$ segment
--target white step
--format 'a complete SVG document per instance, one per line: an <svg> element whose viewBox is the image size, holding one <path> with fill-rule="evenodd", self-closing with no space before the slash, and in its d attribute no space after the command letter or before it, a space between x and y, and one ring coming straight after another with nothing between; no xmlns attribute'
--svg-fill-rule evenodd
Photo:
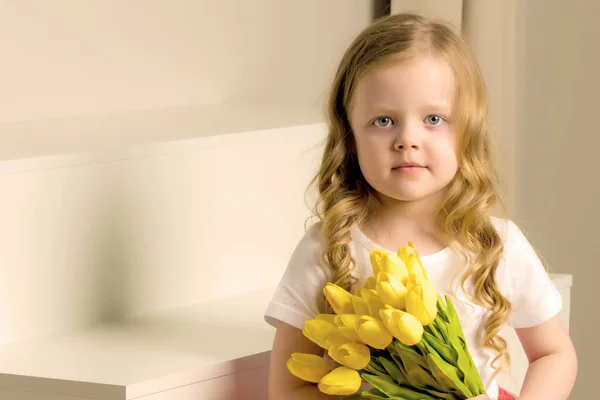
<svg viewBox="0 0 600 400"><path fill-rule="evenodd" d="M306 187L315 171L324 130L318 111L270 106L217 105L131 112L115 115L1 125L0 202L0 344L76 330L114 319L126 319L230 296L275 285L297 241L304 235L304 221L309 215L304 198Z"/></svg>
<svg viewBox="0 0 600 400"><path fill-rule="evenodd" d="M30 392L31 399L45 399L44 395L69 396L99 400L130 400L204 382L204 392L210 381L225 376L239 377L252 370L266 367L275 331L263 321L263 314L275 288L251 292L239 296L205 303L144 317L65 334L7 344L0 347L0 398L9 399L1 393ZM246 395L245 399L265 399L266 382L264 373L260 382L255 382L254 393ZM226 392L234 387L213 387L206 397L195 398L226 399Z"/></svg>
<svg viewBox="0 0 600 400"><path fill-rule="evenodd" d="M263 313L276 287L272 287L237 296L71 333L8 344L0 347L0 397L27 400L65 399L126 400L136 399L153 400L196 400L201 399L222 400L242 398L246 400L262 400L266 398L269 355L275 331L263 321ZM507 330L504 334L510 343L514 377L500 376L500 383L509 390L518 390L524 376L526 361L514 332ZM572 282L570 276L552 274L553 281L562 294L565 306L561 316L568 326L570 286Z"/></svg>

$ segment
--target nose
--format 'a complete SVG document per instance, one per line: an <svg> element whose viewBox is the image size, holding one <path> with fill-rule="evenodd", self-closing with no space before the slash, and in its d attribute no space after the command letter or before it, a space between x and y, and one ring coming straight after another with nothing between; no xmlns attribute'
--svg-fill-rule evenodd
<svg viewBox="0 0 600 400"><path fill-rule="evenodd" d="M418 150L421 146L420 140L419 138L418 127L412 126L409 124L403 124L403 126L398 126L394 142L394 149L399 151L404 150Z"/></svg>

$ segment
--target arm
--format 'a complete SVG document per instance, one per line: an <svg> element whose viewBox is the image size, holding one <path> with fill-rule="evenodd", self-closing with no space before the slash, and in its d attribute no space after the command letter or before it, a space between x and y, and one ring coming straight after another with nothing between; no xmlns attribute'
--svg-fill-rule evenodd
<svg viewBox="0 0 600 400"><path fill-rule="evenodd" d="M521 391L519 400L566 400L574 385L577 372L577 357L574 347L563 323L558 315L540 325L528 328L514 329L521 343L529 361L529 365Z"/></svg>
<svg viewBox="0 0 600 400"><path fill-rule="evenodd" d="M292 375L287 369L286 364L292 353L297 352L317 354L322 355L324 351L320 347L306 338L299 329L280 321L277 328L271 355L268 389L268 400L328 400L337 399L340 397L326 395L319 391L318 387L314 384L302 380Z"/></svg>

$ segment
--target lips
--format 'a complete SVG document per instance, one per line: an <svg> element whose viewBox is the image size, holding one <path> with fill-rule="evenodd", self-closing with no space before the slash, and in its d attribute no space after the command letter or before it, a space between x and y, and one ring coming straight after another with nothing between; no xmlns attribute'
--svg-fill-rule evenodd
<svg viewBox="0 0 600 400"><path fill-rule="evenodd" d="M414 162L404 162L394 167L393 169L410 168L426 168L422 165Z"/></svg>

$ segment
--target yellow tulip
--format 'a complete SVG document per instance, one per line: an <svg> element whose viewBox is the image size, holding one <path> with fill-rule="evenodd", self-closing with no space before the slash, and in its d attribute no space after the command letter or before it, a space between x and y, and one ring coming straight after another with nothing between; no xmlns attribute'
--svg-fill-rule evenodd
<svg viewBox="0 0 600 400"><path fill-rule="evenodd" d="M350 339L338 328L330 333L325 340L326 343L328 347L323 347L328 350L330 348L334 346L344 344L350 342Z"/></svg>
<svg viewBox="0 0 600 400"><path fill-rule="evenodd" d="M409 275L414 274L422 277L426 279L428 279L428 277L425 269L419 258L415 256L411 255L408 260L407 264L406 265Z"/></svg>
<svg viewBox="0 0 600 400"><path fill-rule="evenodd" d="M369 348L363 344L355 343L347 343L330 348L328 353L331 358L342 365L356 370L360 370L364 368L369 364L371 357Z"/></svg>
<svg viewBox="0 0 600 400"><path fill-rule="evenodd" d="M392 336L381 321L369 316L363 316L357 323L357 332L362 342L376 349L385 349L390 344L393 339Z"/></svg>
<svg viewBox="0 0 600 400"><path fill-rule="evenodd" d="M401 283L408 277L408 271L406 266L400 257L385 250L374 249L370 251L370 257L373 273L375 277L381 272L385 272L394 275Z"/></svg>
<svg viewBox="0 0 600 400"><path fill-rule="evenodd" d="M335 324L335 319L336 315L334 314L319 314L315 316L315 319L320 320L324 320L331 323L331 324Z"/></svg>
<svg viewBox="0 0 600 400"><path fill-rule="evenodd" d="M338 367L329 373L321 379L318 385L319 390L325 394L343 396L356 393L362 384L360 376L356 370L346 367Z"/></svg>
<svg viewBox="0 0 600 400"><path fill-rule="evenodd" d="M352 294L335 284L328 282L324 288L323 291L327 300L337 315L338 314L353 314L354 312L353 304L352 299Z"/></svg>
<svg viewBox="0 0 600 400"><path fill-rule="evenodd" d="M416 317L406 312L388 307L384 310L381 311L381 317L384 324L390 333L402 343L408 346L414 345L420 342L424 330L422 325Z"/></svg>
<svg viewBox="0 0 600 400"><path fill-rule="evenodd" d="M355 314L360 316L365 315L369 315L369 308L367 303L365 299L361 297L360 297L360 288L358 292L359 294L359 295L353 295L352 300L353 307L355 311Z"/></svg>
<svg viewBox="0 0 600 400"><path fill-rule="evenodd" d="M362 296L365 300L368 306L369 311L369 315L374 318L380 318L379 311L385 307L384 303L379 296L376 290L366 289L363 288L361 292Z"/></svg>
<svg viewBox="0 0 600 400"><path fill-rule="evenodd" d="M360 343L361 341L357 333L356 328L356 323L360 320L361 316L356 314L344 314L336 316L335 322L338 327L339 331L343 333L350 341Z"/></svg>
<svg viewBox="0 0 600 400"><path fill-rule="evenodd" d="M366 280L364 285L363 286L364 288L369 289L375 289L376 285L376 278L372 276Z"/></svg>
<svg viewBox="0 0 600 400"><path fill-rule="evenodd" d="M433 322L437 314L437 293L432 283L419 275L411 274L407 284L406 307L406 311L415 316L423 326L427 326Z"/></svg>
<svg viewBox="0 0 600 400"><path fill-rule="evenodd" d="M404 309L405 305L405 299L407 291L406 287L393 275L381 271L377 276L376 291L384 304L388 304L399 309Z"/></svg>
<svg viewBox="0 0 600 400"><path fill-rule="evenodd" d="M398 249L397 254L405 263L408 263L408 261L411 256L415 256L418 257L418 254L414 245L412 241L409 241L407 246L404 246Z"/></svg>
<svg viewBox="0 0 600 400"><path fill-rule="evenodd" d="M337 333L338 328L335 324L323 319L312 319L306 321L304 328L302 331L303 335L316 344L325 349L329 349L332 345L327 341L332 339L330 338ZM342 344L343 343L348 340L346 339Z"/></svg>
<svg viewBox="0 0 600 400"><path fill-rule="evenodd" d="M293 353L290 358L286 363L288 370L295 376L305 381L317 383L333 370L334 365L331 361L327 360L320 356L314 354L298 353Z"/></svg>

